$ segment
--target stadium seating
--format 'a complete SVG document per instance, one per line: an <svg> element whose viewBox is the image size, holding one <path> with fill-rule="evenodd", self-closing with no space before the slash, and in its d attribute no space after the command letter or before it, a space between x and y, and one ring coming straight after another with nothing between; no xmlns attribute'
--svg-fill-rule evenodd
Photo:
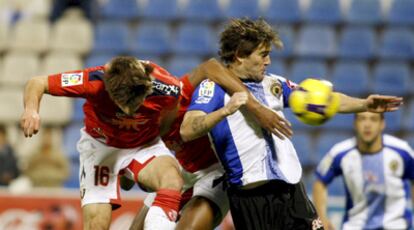
<svg viewBox="0 0 414 230"><path fill-rule="evenodd" d="M323 23L334 24L339 23L342 19L341 11L340 10L339 5L339 1L327 0L313 0L309 1L311 2L309 7L305 12L303 17L305 21L312 23Z"/></svg>
<svg viewBox="0 0 414 230"><path fill-rule="evenodd" d="M323 26L309 25L304 27L298 32L298 36L297 45L294 53L302 57L317 58L328 58L333 57L336 51L335 34L334 30L328 26Z"/></svg>
<svg viewBox="0 0 414 230"><path fill-rule="evenodd" d="M162 20L169 21L174 20L179 18L179 7L177 1L178 0L149 0L151 1L147 1L145 5L142 9L140 15L144 17L145 19L156 20Z"/></svg>
<svg viewBox="0 0 414 230"><path fill-rule="evenodd" d="M353 128L354 127L350 124L353 124L353 115L351 114L337 114L322 127L327 130L338 131L351 131Z"/></svg>
<svg viewBox="0 0 414 230"><path fill-rule="evenodd" d="M268 7L264 10L264 16L266 20L270 22L281 23L296 23L300 21L301 19L301 12L298 0L288 0L290 1L282 0L271 0Z"/></svg>
<svg viewBox="0 0 414 230"><path fill-rule="evenodd" d="M414 134L414 101L413 99L410 104L409 104L407 109L406 110L406 115L404 120L403 123L404 124L402 128L405 130L410 132ZM414 142L411 143L411 144L414 148ZM414 139L413 137L413 141L414 141Z"/></svg>
<svg viewBox="0 0 414 230"><path fill-rule="evenodd" d="M383 21L382 17L380 1L378 0L352 0L350 7L350 8L345 16L345 19L347 23L353 24L376 25L377 25Z"/></svg>
<svg viewBox="0 0 414 230"><path fill-rule="evenodd" d="M84 126L82 122L72 122L71 124L64 128L63 133L63 149L67 156L71 159L77 159L78 161L79 155L75 144L80 138L80 131L83 126Z"/></svg>
<svg viewBox="0 0 414 230"><path fill-rule="evenodd" d="M169 53L171 48L170 42L172 38L172 33L170 28L168 24L164 23L154 23L148 22L150 23L142 23L137 27L135 29L132 33L132 41L131 48L133 53L137 54L164 55Z"/></svg>
<svg viewBox="0 0 414 230"><path fill-rule="evenodd" d="M115 20L123 20L125 21L138 19L140 15L139 12L140 12L140 8L138 4L138 1L134 0L107 0L102 6L100 11L101 15L100 14L101 18Z"/></svg>
<svg viewBox="0 0 414 230"><path fill-rule="evenodd" d="M3 63L3 67L0 71L0 85L6 86L17 87L22 87L30 78L38 75L40 68L40 62L36 54L30 54L22 53L15 51L17 52L9 52L4 56Z"/></svg>
<svg viewBox="0 0 414 230"><path fill-rule="evenodd" d="M410 29L394 28L385 30L382 36L379 52L380 57L384 59L392 59L390 60L399 59L404 59L406 60L414 58L414 31Z"/></svg>
<svg viewBox="0 0 414 230"><path fill-rule="evenodd" d="M188 1L186 6L182 9L180 14L183 19L189 21L207 21L212 22L220 20L224 18L224 15L217 0L190 0L192 1Z"/></svg>
<svg viewBox="0 0 414 230"><path fill-rule="evenodd" d="M268 73L279 75L285 77L286 77L286 67L282 59L272 59L272 61L270 65L266 69Z"/></svg>
<svg viewBox="0 0 414 230"><path fill-rule="evenodd" d="M317 159L318 162L324 157L333 146L334 145L341 141L345 140L352 137L350 133L334 131L326 131L322 133L321 134L318 138L316 147ZM347 125L352 127L353 122L349 123L348 121ZM349 115L347 116L353 117L353 115Z"/></svg>
<svg viewBox="0 0 414 230"><path fill-rule="evenodd" d="M30 20L19 20L12 29L10 37L9 49L16 51L27 52L32 52L38 54L42 53L48 50L49 46L50 28L49 22L45 19Z"/></svg>
<svg viewBox="0 0 414 230"><path fill-rule="evenodd" d="M281 26L275 25L273 26L279 34L281 41L282 39L283 45L283 49L281 50L274 49L271 53L271 57L289 57L293 55L293 52L294 34L292 27L288 26Z"/></svg>
<svg viewBox="0 0 414 230"><path fill-rule="evenodd" d="M63 17L59 19L53 24L51 32L51 45L50 43L51 50L78 54L81 55L86 55L90 51L92 47L93 37L93 28L91 22L86 19L80 15L68 15L67 17Z"/></svg>
<svg viewBox="0 0 414 230"><path fill-rule="evenodd" d="M199 65L202 61L198 56L174 56L168 60L166 64L166 69L172 74L178 77L180 77L185 74L190 72L193 68Z"/></svg>
<svg viewBox="0 0 414 230"><path fill-rule="evenodd" d="M16 106L18 105L22 105L23 97L23 95L20 89L16 89L7 87L2 87L0 91L0 107L2 108L0 111L0 123L5 124L10 123L15 124L19 122L20 117L23 112L23 106Z"/></svg>
<svg viewBox="0 0 414 230"><path fill-rule="evenodd" d="M254 19L258 18L260 14L260 11L259 4L258 0L230 0L230 2L224 10L225 16L229 18L237 18L248 17Z"/></svg>
<svg viewBox="0 0 414 230"><path fill-rule="evenodd" d="M294 145L299 158L302 165L306 167L314 167L316 163L314 152L315 152L312 144L312 140L310 136L306 133L304 132L298 132L294 134L292 138L292 142Z"/></svg>
<svg viewBox="0 0 414 230"><path fill-rule="evenodd" d="M414 25L414 0L393 0L392 3L391 7L387 16L387 22L393 25Z"/></svg>
<svg viewBox="0 0 414 230"><path fill-rule="evenodd" d="M385 127L386 132L391 133L396 132L402 129L403 123L403 116L404 108L402 108L398 110L393 112L389 112L384 114L386 123L386 129Z"/></svg>
<svg viewBox="0 0 414 230"><path fill-rule="evenodd" d="M335 91L339 91L352 96L363 95L369 93L370 81L370 77L368 67L364 63L360 62L351 62L341 61L337 62L333 68L331 80Z"/></svg>
<svg viewBox="0 0 414 230"><path fill-rule="evenodd" d="M96 24L95 28L94 39L94 43L92 51L95 54L106 54L104 53L113 54L119 54L128 52L129 46L128 48L129 42L129 29L127 24L121 22L113 21L104 21Z"/></svg>
<svg viewBox="0 0 414 230"><path fill-rule="evenodd" d="M368 27L346 27L342 32L339 40L338 53L338 57L346 59L369 59L374 57L376 49L376 44L374 31Z"/></svg>
<svg viewBox="0 0 414 230"><path fill-rule="evenodd" d="M298 60L293 63L291 69L289 79L290 80L299 84L301 81L307 78L320 78L327 79L328 77L328 71L325 62L312 60Z"/></svg>
<svg viewBox="0 0 414 230"><path fill-rule="evenodd" d="M64 125L68 124L71 120L73 107L72 102L73 99L65 97L55 97L47 94L42 97L40 108L40 115L43 124L56 125Z"/></svg>
<svg viewBox="0 0 414 230"><path fill-rule="evenodd" d="M399 96L407 95L412 87L412 84L410 78L411 75L409 66L404 63L393 62L387 63L389 62L380 62L374 67L373 78L373 92L378 93L389 95L401 95Z"/></svg>
<svg viewBox="0 0 414 230"><path fill-rule="evenodd" d="M217 51L216 44L218 38L214 37L215 33L213 31L208 25L201 23L185 23L180 25L176 32L176 36L174 40L173 46L173 50L176 54L181 55L208 55L212 54Z"/></svg>
<svg viewBox="0 0 414 230"><path fill-rule="evenodd" d="M9 40L10 32L9 26L3 23L4 24L0 24L0 53L2 53L4 51L8 48L8 44Z"/></svg>
<svg viewBox="0 0 414 230"><path fill-rule="evenodd" d="M91 53L86 59L84 63L84 67L91 67L103 65L112 59L114 55L108 54L97 54Z"/></svg>
<svg viewBox="0 0 414 230"><path fill-rule="evenodd" d="M59 53L52 53L54 52L47 54L41 63L41 68L40 73L43 75L48 75L52 74L57 73L74 70L80 70L83 68L83 64L82 60L79 56L75 54Z"/></svg>

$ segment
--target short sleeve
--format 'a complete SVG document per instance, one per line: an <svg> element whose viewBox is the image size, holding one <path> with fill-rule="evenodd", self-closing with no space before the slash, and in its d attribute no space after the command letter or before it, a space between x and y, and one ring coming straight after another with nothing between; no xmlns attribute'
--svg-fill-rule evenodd
<svg viewBox="0 0 414 230"><path fill-rule="evenodd" d="M330 184L335 177L341 175L342 171L340 167L340 158L332 156L329 152L328 154L326 154L317 167L316 171L315 173L317 178L325 184L327 185Z"/></svg>
<svg viewBox="0 0 414 230"><path fill-rule="evenodd" d="M204 80L195 90L192 96L191 103L187 111L199 110L204 112L208 114L219 109L224 106L224 99L225 91L219 86L213 82L209 80Z"/></svg>

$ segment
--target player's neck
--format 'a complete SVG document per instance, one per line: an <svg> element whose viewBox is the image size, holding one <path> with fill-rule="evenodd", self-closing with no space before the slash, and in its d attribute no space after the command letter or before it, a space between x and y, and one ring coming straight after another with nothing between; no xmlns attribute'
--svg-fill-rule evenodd
<svg viewBox="0 0 414 230"><path fill-rule="evenodd" d="M361 153L368 154L380 152L383 147L382 140L382 136L380 135L371 142L365 142L361 140L357 140L357 145L358 149Z"/></svg>
<svg viewBox="0 0 414 230"><path fill-rule="evenodd" d="M240 79L243 80L249 79L248 78L246 74L245 75L241 67L241 65L236 65L238 64L234 63L228 66L229 71Z"/></svg>

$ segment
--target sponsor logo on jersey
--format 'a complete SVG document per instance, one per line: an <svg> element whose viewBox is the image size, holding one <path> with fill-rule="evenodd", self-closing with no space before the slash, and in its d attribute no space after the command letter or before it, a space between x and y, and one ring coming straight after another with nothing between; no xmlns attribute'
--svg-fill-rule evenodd
<svg viewBox="0 0 414 230"><path fill-rule="evenodd" d="M169 85L159 81L153 81L153 89L154 89L159 92L161 92L166 95L178 96L180 93L180 87L173 85Z"/></svg>
<svg viewBox="0 0 414 230"><path fill-rule="evenodd" d="M205 81L204 81L200 84L199 93L198 91L199 96L195 102L195 103L200 104L205 104L209 103L214 94L215 85L214 82L207 80Z"/></svg>
<svg viewBox="0 0 414 230"><path fill-rule="evenodd" d="M62 87L65 87L79 85L83 84L83 73L81 72L79 73L65 73L61 75L61 83Z"/></svg>

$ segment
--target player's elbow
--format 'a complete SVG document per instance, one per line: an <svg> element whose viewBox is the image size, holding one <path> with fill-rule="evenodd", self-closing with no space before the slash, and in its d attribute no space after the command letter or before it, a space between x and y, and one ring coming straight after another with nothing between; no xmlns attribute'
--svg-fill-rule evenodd
<svg viewBox="0 0 414 230"><path fill-rule="evenodd" d="M190 130L183 124L180 129L180 131L181 139L185 142L191 141L191 140L195 139L194 135L192 134L191 130Z"/></svg>

